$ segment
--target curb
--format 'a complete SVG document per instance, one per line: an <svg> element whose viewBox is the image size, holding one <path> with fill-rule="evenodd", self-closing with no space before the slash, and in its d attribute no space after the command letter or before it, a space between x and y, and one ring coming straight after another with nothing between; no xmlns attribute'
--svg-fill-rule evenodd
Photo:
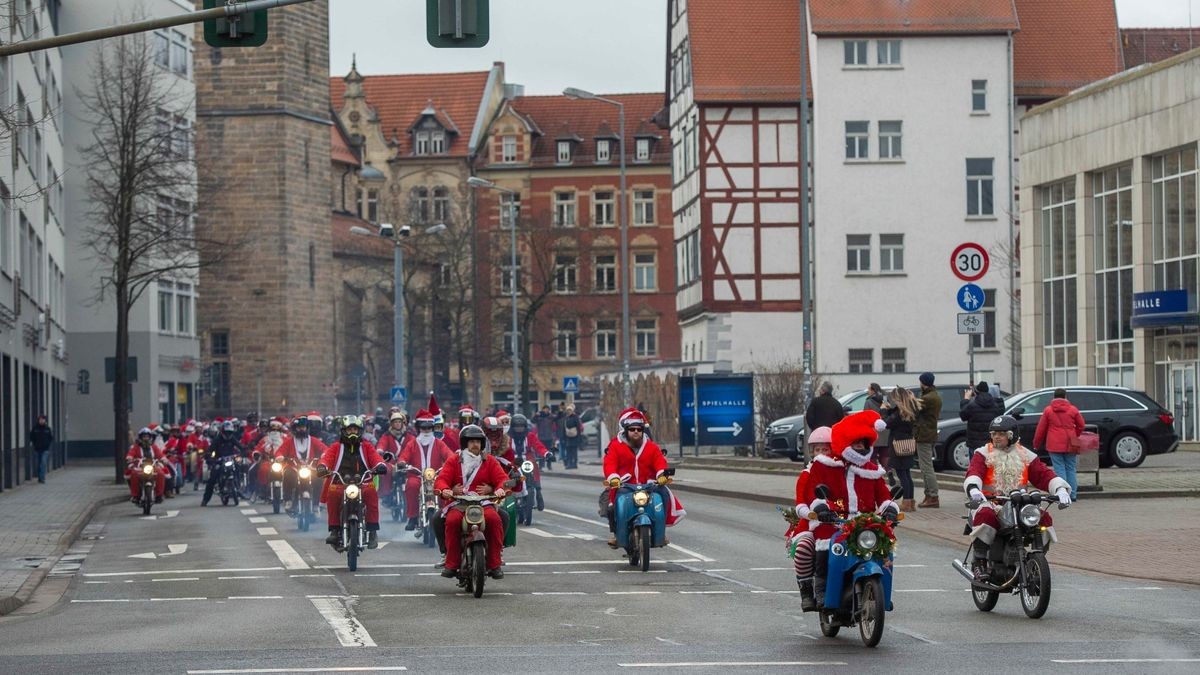
<svg viewBox="0 0 1200 675"><path fill-rule="evenodd" d="M92 520L99 509L105 506L120 503L128 498L124 495L115 495L94 500L80 515L60 538L53 554L49 556L36 568L13 596L0 598L0 617L7 615L26 604L37 588L57 563L79 536L85 526Z"/></svg>

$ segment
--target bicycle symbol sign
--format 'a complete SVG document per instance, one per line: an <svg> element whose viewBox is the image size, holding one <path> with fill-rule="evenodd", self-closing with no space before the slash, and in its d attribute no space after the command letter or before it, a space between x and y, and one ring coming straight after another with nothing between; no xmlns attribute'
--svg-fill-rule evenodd
<svg viewBox="0 0 1200 675"><path fill-rule="evenodd" d="M985 321L983 315L978 313L958 313L957 318L958 334L969 334L967 335L982 334L985 332Z"/></svg>

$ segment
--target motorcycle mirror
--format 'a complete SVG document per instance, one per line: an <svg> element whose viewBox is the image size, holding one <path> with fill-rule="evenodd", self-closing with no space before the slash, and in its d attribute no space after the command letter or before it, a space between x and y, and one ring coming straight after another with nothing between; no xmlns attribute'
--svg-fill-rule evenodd
<svg viewBox="0 0 1200 675"><path fill-rule="evenodd" d="M389 462L393 461L395 457L393 453L389 452L384 452L382 455L383 459L384 459Z"/></svg>
<svg viewBox="0 0 1200 675"><path fill-rule="evenodd" d="M827 486L823 484L818 484L814 491L817 497L821 499L828 499L829 491Z"/></svg>
<svg viewBox="0 0 1200 675"><path fill-rule="evenodd" d="M676 468L668 468L663 471L663 475L665 476L672 477L674 476L676 472Z"/></svg>

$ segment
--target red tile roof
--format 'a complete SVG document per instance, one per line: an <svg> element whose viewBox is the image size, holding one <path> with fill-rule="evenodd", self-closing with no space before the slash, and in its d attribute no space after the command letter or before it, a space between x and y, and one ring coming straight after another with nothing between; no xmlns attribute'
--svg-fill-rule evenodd
<svg viewBox="0 0 1200 675"><path fill-rule="evenodd" d="M595 100L573 100L561 95L519 97L511 101L511 108L529 122L541 135L534 138L531 163L536 166L557 166L557 139L575 137L580 141L573 150L574 166L595 164L595 137L612 138L614 130L619 130L618 112L615 106ZM626 146L626 162L632 165L636 148L634 137L656 135L660 139L651 146L651 163L669 163L671 153L671 145L668 132L655 128L650 121L663 105L663 95L659 93L638 93L634 94L601 94L606 98L622 102L625 106L626 130L629 137ZM618 166L617 147L613 141L611 166Z"/></svg>
<svg viewBox="0 0 1200 675"><path fill-rule="evenodd" d="M1125 28L1120 30L1125 68L1132 68L1142 64L1158 62L1200 46L1200 28Z"/></svg>
<svg viewBox="0 0 1200 675"><path fill-rule="evenodd" d="M1018 23L1012 0L809 0L813 32L819 35L853 34L858 35L903 34L961 34L1002 33L1017 29Z"/></svg>
<svg viewBox="0 0 1200 675"><path fill-rule="evenodd" d="M364 76L363 87L366 101L378 114L384 136L390 140L394 134L400 143L396 153L402 157L412 155L412 136L406 132L431 102L438 113L439 121L451 120L460 133L447 135L448 156L465 157L490 71L457 73ZM343 95L346 87L342 77L330 77L330 89L334 110L341 110L344 104Z"/></svg>
<svg viewBox="0 0 1200 675"><path fill-rule="evenodd" d="M800 100L800 31L799 2L792 0L755 0L751 3L722 0L691 0L687 7L694 99L699 102L795 102ZM810 80L809 97L813 94Z"/></svg>
<svg viewBox="0 0 1200 675"><path fill-rule="evenodd" d="M1114 0L1014 0L1020 20L1020 30L1014 36L1014 88L1016 96L1026 98L1051 98L1063 95L1083 85L1112 75L1122 70L1122 56L1119 43L1117 18Z"/></svg>
<svg viewBox="0 0 1200 675"><path fill-rule="evenodd" d="M331 161L356 166L361 166L361 162L359 157L352 147L345 135L342 126L336 123L330 126L331 142Z"/></svg>
<svg viewBox="0 0 1200 675"><path fill-rule="evenodd" d="M356 234L349 230L353 227L362 227L374 232L376 227L367 221L350 214L338 212L332 212L332 236L333 254L338 255L348 255L380 258L391 260L393 256L393 245L389 240L376 236Z"/></svg>

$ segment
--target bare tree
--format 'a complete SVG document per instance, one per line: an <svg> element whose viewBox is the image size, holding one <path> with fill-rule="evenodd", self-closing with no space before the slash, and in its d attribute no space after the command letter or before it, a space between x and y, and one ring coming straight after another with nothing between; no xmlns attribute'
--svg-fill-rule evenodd
<svg viewBox="0 0 1200 675"><path fill-rule="evenodd" d="M769 364L757 364L751 369L754 373L755 397L758 408L756 420L756 439L760 441L765 439L766 426L778 419L803 413L804 383L803 364L797 361L785 361Z"/></svg>
<svg viewBox="0 0 1200 675"><path fill-rule="evenodd" d="M99 303L111 296L115 302L116 330L114 400L114 458L118 483L122 478L124 445L129 435L128 367L129 361L129 313L137 301L156 282L221 260L224 252L236 246L233 235L218 240L199 237L192 228L198 179L190 134L174 126L171 115L192 105L191 97L174 90L173 81L156 66L150 39L143 33L112 39L98 47L91 71L92 89L78 93L92 124L91 139L80 149L88 172L87 187L93 207L91 222L84 231L83 241L90 250L102 280L92 301Z"/></svg>

